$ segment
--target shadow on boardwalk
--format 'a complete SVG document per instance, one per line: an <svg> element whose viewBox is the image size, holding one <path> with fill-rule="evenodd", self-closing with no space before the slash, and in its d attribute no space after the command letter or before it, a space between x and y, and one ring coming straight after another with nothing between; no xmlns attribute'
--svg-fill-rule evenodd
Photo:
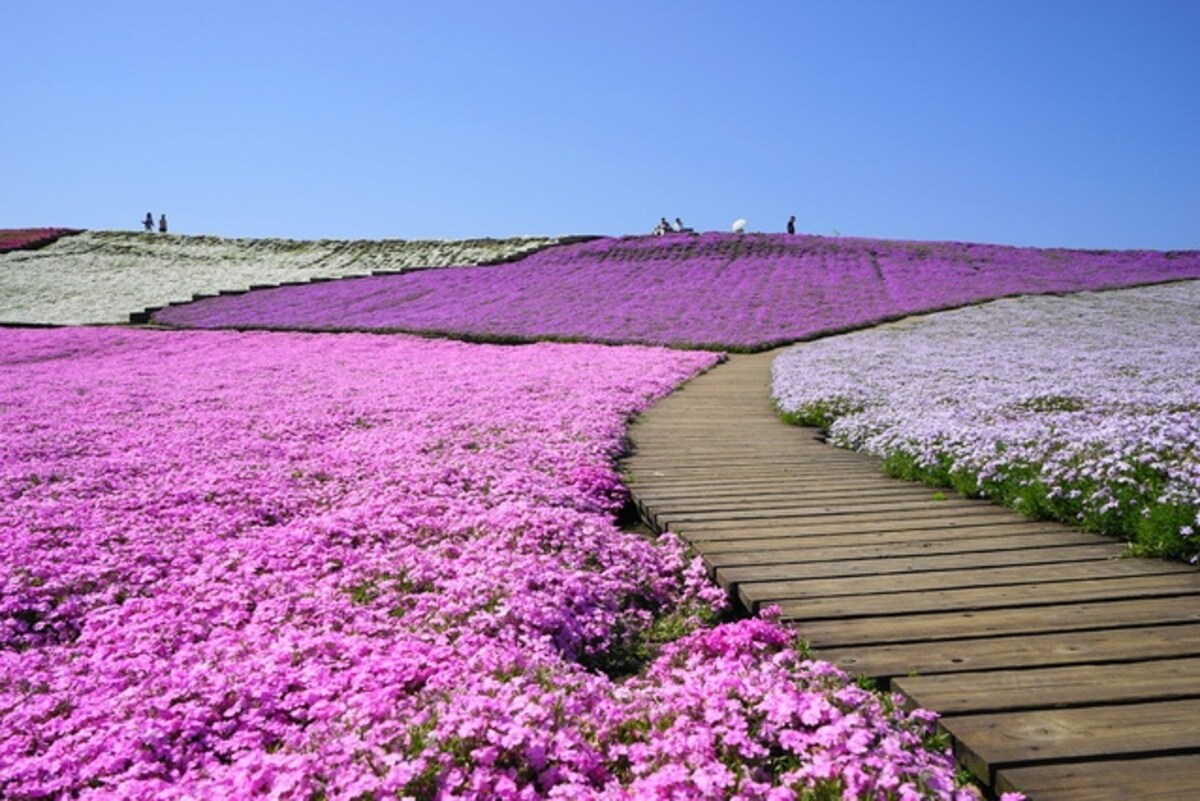
<svg viewBox="0 0 1200 801"><path fill-rule="evenodd" d="M887 478L873 459L822 444L814 431L781 423L769 401L770 364L777 352L735 356L650 409L630 430L635 452L624 462L634 500L650 525L678 533L704 557L715 579L749 610L777 604L822 657L905 695L912 704L939 711L961 762L994 792L1020 790L1033 801L1200 797L1200 574L1187 565L1123 558L1117 542L1056 524L1029 520L989 502L941 496L930 488Z"/></svg>

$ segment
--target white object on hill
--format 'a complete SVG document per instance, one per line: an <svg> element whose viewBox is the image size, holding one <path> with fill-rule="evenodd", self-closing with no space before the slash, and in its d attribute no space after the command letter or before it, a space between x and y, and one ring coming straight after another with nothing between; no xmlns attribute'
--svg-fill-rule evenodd
<svg viewBox="0 0 1200 801"><path fill-rule="evenodd" d="M741 233L744 231L746 224L746 220L740 218L735 220L732 226L732 233Z"/></svg>

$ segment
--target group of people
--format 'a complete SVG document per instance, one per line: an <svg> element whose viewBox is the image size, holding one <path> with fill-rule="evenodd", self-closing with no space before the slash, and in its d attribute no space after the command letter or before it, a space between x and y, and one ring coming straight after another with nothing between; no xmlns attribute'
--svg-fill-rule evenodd
<svg viewBox="0 0 1200 801"><path fill-rule="evenodd" d="M680 218L676 216L674 226L666 218L662 217L653 231L654 235L663 235L669 233L694 233L694 228L685 227Z"/></svg>
<svg viewBox="0 0 1200 801"><path fill-rule="evenodd" d="M674 226L666 218L662 217L654 229L654 235L662 235L670 233L695 233L694 229L684 226L680 218L676 216ZM786 230L788 234L796 234L796 217L793 215L788 218L786 226ZM733 227L734 232L741 233L745 226L745 220L738 220Z"/></svg>
<svg viewBox="0 0 1200 801"><path fill-rule="evenodd" d="M155 222L151 212L147 212L142 222L145 232L151 232L154 230ZM161 214L158 221L158 231L161 233L168 233L168 224L165 214Z"/></svg>

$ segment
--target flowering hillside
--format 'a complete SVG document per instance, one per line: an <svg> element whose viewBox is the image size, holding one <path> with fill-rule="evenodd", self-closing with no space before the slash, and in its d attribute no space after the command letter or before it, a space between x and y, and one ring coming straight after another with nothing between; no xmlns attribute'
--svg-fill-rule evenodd
<svg viewBox="0 0 1200 801"><path fill-rule="evenodd" d="M544 344L513 348L379 336L146 331L109 327L0 331L0 796L8 799L79 798L661 798L974 798L954 787L953 760L930 742L929 715L902 711L829 665L804 659L794 633L765 618L697 630L723 600L676 539L648 540L615 528L623 491L613 465L627 417L719 358L715 354L642 348Z"/></svg>
<svg viewBox="0 0 1200 801"><path fill-rule="evenodd" d="M88 232L59 240L37 251L17 251L0 255L0 322L73 324L129 322L131 312L192 299L193 295L246 289L253 285L308 281L320 277L336 277L503 260L544 247L555 239L529 238L499 240L429 241L380 240L376 241L241 239L120 232Z"/></svg>
<svg viewBox="0 0 1200 801"><path fill-rule="evenodd" d="M774 391L779 407L799 421L829 427L832 442L881 456L897 474L952 484L969 493L983 492L1031 514L1061 519L1128 538L1143 552L1196 560L1200 550L1200 347L1200 282L1193 282L1068 297L1011 299L797 346L781 355L774 364Z"/></svg>
<svg viewBox="0 0 1200 801"><path fill-rule="evenodd" d="M56 228L38 228L34 229L0 229L0 254L15 250L34 249L46 246L64 236L79 233L76 229Z"/></svg>
<svg viewBox="0 0 1200 801"><path fill-rule="evenodd" d="M501 341L543 338L755 349L862 326L906 315L1016 294L1077 291L1200 277L1200 252L1106 252L1036 249L954 243L925 243L778 235L703 234L601 240L550 248L511 264L378 277L259 291L240 296L214 298L158 311L153 321L179 327L416 331Z"/></svg>

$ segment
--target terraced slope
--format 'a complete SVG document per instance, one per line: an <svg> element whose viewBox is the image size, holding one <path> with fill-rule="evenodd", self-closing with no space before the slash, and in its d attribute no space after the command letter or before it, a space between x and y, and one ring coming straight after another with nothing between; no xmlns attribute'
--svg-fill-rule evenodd
<svg viewBox="0 0 1200 801"><path fill-rule="evenodd" d="M226 239L211 237L96 231L63 238L40 250L0 253L0 323L96 324L129 322L130 312L192 299L193 295L324 278L501 261L537 250L558 240L551 238L478 239L457 241L347 240Z"/></svg>

